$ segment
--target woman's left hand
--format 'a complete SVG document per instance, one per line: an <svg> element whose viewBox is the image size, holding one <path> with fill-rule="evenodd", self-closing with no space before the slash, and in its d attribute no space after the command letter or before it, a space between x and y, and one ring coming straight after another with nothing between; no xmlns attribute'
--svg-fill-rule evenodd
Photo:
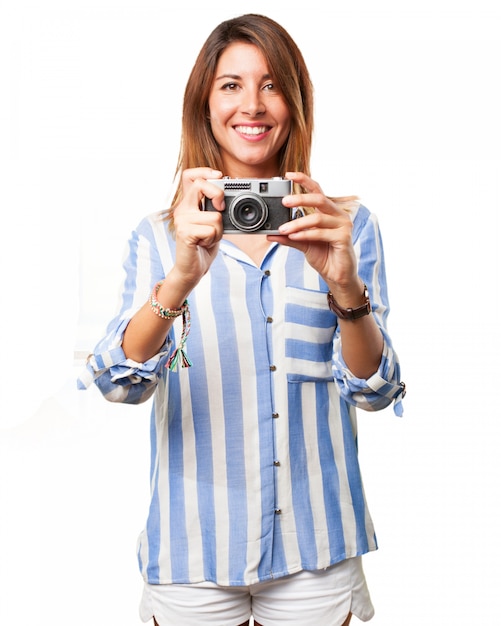
<svg viewBox="0 0 501 626"><path fill-rule="evenodd" d="M318 184L305 174L295 172L285 174L287 178L299 184L307 193L287 195L283 200L284 205L291 208L298 206L312 207L313 212L284 224L279 228L281 235L268 237L268 239L293 247L303 252L309 264L322 276L338 305L344 308L355 307L362 304L363 293L362 282L358 275L357 260L352 241L352 221L349 214L332 200L325 196ZM360 317L355 322L340 320L339 325L342 338L342 352L345 363L355 376L368 379L378 369L383 349L383 336L372 315Z"/></svg>
<svg viewBox="0 0 501 626"><path fill-rule="evenodd" d="M300 185L307 193L288 195L283 200L284 206L291 208L298 206L310 207L315 210L300 218L287 222L280 227L280 235L268 236L269 239L301 250L309 263L334 289L344 291L355 284L360 285L357 273L357 261L352 242L352 220L347 212L324 194L319 184L303 173L289 172L285 177Z"/></svg>

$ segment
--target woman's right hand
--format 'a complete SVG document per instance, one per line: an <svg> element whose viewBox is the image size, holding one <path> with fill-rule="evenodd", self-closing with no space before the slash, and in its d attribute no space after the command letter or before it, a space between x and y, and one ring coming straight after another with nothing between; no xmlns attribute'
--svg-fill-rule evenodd
<svg viewBox="0 0 501 626"><path fill-rule="evenodd" d="M212 178L220 178L222 173L206 167L185 170L182 174L182 199L172 212L176 241L176 258L174 266L165 277L156 294L156 299L164 308L179 309L192 290L208 270L217 253L220 240L223 234L222 217L218 210L224 210L224 191L207 181ZM153 312L148 301L131 319L124 333L122 347L126 356L138 362L145 362L158 352L165 340L166 335L173 323L173 319L162 319ZM205 197L210 198L218 211L201 211L200 206Z"/></svg>
<svg viewBox="0 0 501 626"><path fill-rule="evenodd" d="M182 199L174 209L172 218L176 241L176 259L173 271L189 291L194 287L208 270L218 251L219 242L223 234L222 218L219 212L224 210L224 191L207 180L221 178L222 172L206 167L186 169L181 175L182 193ZM199 210L205 197L211 199L217 211L203 211Z"/></svg>

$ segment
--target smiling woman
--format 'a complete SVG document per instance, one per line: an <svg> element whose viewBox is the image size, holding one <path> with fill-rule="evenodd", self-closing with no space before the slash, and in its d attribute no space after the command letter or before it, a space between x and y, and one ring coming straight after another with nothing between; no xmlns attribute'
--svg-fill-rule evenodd
<svg viewBox="0 0 501 626"><path fill-rule="evenodd" d="M266 60L260 50L254 45L235 41L224 51L217 64L216 75L209 97L209 111L211 127L215 139L219 146L222 162L222 170L228 175L233 177L252 176L258 178L274 177L277 171L277 154L285 142L290 130L290 119L289 108L278 86L270 74Z"/></svg>
<svg viewBox="0 0 501 626"><path fill-rule="evenodd" d="M292 132L277 152L278 164L277 172L299 171L309 174L313 121L313 90L308 69L300 51L288 33L278 24L272 20L258 16L246 16L242 19L225 21L210 34L200 51L187 82L184 97L182 121L182 142L178 165L178 172L197 167L202 163L216 170L224 171L220 149L213 132L209 99L214 95L215 81L224 71L232 74L217 87L227 85L226 91L238 90L238 78L249 74L249 65L243 65L221 68L222 56L236 43L239 49L252 47L253 56L260 62L260 73L253 77L265 91L270 90L273 98L280 98L286 103ZM173 201L175 205L182 191L179 187ZM239 122L249 122L246 117ZM253 68L253 75L259 68Z"/></svg>
<svg viewBox="0 0 501 626"><path fill-rule="evenodd" d="M154 618L159 626L200 624L226 626L249 623L297 626L312 623L340 626L349 622L352 614L365 621L374 615L360 556L377 548L373 524L367 507L358 460L356 407L375 412L394 403L399 415L404 391L398 359L387 331L388 300L381 238L376 217L356 202L349 212L341 201L326 196L309 172L313 119L312 85L302 55L288 33L274 21L261 15L245 15L219 24L204 44L188 80L183 107L183 132L178 164L179 184L171 210L144 217L130 239L120 311L89 359L79 384L84 388L95 382L107 400L137 404L154 397L151 428L151 507L138 543L138 561L145 582L141 610L143 622ZM288 218L270 233L226 233L222 224L226 207L224 177L258 180L265 188L272 178L280 178L288 190L276 200ZM309 212L292 219L294 208L309 207ZM199 210L208 199L215 210Z"/></svg>

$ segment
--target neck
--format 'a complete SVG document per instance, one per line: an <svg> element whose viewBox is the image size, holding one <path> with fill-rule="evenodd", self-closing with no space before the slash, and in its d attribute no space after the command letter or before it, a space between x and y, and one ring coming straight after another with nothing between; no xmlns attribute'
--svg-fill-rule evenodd
<svg viewBox="0 0 501 626"><path fill-rule="evenodd" d="M250 257L257 267L260 266L271 244L267 239L267 235L253 234L228 234L223 237L232 243Z"/></svg>

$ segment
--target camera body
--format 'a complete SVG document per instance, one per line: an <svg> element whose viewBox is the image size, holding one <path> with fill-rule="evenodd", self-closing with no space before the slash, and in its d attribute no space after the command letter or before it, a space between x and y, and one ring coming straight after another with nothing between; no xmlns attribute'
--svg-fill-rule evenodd
<svg viewBox="0 0 501 626"><path fill-rule="evenodd" d="M282 201L283 197L292 193L292 181L280 177L268 179L248 178L232 178L227 177L220 179L211 179L210 182L224 190L225 209L222 213L224 233L238 234L278 234L279 225L301 215L297 215L298 209L291 209L283 206ZM206 198L203 210L216 210L210 199Z"/></svg>

